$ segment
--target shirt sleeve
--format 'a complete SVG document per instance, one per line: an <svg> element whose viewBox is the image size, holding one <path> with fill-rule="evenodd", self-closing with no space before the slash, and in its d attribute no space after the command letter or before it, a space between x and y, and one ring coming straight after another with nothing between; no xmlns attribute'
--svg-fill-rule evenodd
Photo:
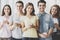
<svg viewBox="0 0 60 40"><path fill-rule="evenodd" d="M55 23L59 24L58 21L57 17L56 19L55 17L54 22Z"/></svg>
<svg viewBox="0 0 60 40"><path fill-rule="evenodd" d="M49 29L53 29L54 27L53 18L51 14L50 16L50 20L49 25Z"/></svg>
<svg viewBox="0 0 60 40"><path fill-rule="evenodd" d="M20 19L20 22L23 22L25 18L24 17L23 15Z"/></svg>
<svg viewBox="0 0 60 40"><path fill-rule="evenodd" d="M39 18L40 17L36 16L36 19L39 20Z"/></svg>

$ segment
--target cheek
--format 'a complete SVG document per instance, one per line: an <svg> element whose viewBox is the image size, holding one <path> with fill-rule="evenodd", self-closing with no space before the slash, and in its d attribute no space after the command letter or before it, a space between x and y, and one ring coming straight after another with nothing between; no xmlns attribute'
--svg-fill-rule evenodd
<svg viewBox="0 0 60 40"><path fill-rule="evenodd" d="M10 13L10 10L7 11Z"/></svg>
<svg viewBox="0 0 60 40"><path fill-rule="evenodd" d="M23 7L20 7L20 9L23 9Z"/></svg>
<svg viewBox="0 0 60 40"><path fill-rule="evenodd" d="M29 12L32 12L34 10L32 9L28 9Z"/></svg>
<svg viewBox="0 0 60 40"><path fill-rule="evenodd" d="M57 12L58 11L52 10L51 9L51 13L56 14Z"/></svg>
<svg viewBox="0 0 60 40"><path fill-rule="evenodd" d="M5 9L4 8L4 12L7 13L9 11Z"/></svg>
<svg viewBox="0 0 60 40"><path fill-rule="evenodd" d="M52 12L52 15L54 15L58 12Z"/></svg>
<svg viewBox="0 0 60 40"><path fill-rule="evenodd" d="M28 11L28 8L25 10Z"/></svg>
<svg viewBox="0 0 60 40"><path fill-rule="evenodd" d="M31 9L27 8L26 11L29 12L30 10Z"/></svg>
<svg viewBox="0 0 60 40"><path fill-rule="evenodd" d="M29 11L32 12L34 10L32 9Z"/></svg>
<svg viewBox="0 0 60 40"><path fill-rule="evenodd" d="M56 11L55 11L56 13L58 12Z"/></svg>
<svg viewBox="0 0 60 40"><path fill-rule="evenodd" d="M16 8L19 9L19 7Z"/></svg>

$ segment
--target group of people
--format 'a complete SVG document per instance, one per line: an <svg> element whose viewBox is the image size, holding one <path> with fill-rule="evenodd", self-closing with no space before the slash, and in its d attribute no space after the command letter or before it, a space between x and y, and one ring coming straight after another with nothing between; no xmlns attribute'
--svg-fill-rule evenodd
<svg viewBox="0 0 60 40"><path fill-rule="evenodd" d="M33 3L29 2L26 5L25 9L23 10L24 7L24 3L22 1L18 1L16 2L17 12L16 13L14 13L14 15L12 15L12 11L10 5L7 4L6 5L5 4L2 11L2 15L0 16L0 40L60 40L59 38L60 38L60 16L59 13L60 13L60 8L59 5L53 5L50 10L50 13L47 13L45 12L45 8L46 8L46 1L38 1L37 5L38 4L37 7L39 10L38 14L37 15L35 14L35 9ZM23 12L24 11L24 12Z"/></svg>

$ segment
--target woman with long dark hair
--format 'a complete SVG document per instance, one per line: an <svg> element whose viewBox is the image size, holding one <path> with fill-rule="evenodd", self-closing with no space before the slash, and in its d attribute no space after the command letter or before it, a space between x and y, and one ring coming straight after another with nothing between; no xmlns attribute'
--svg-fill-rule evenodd
<svg viewBox="0 0 60 40"><path fill-rule="evenodd" d="M10 40L11 36L11 29L10 31L11 22L12 18L11 20L11 9L10 5L5 5L3 8L2 12L2 16L0 20L0 39L3 40Z"/></svg>
<svg viewBox="0 0 60 40"><path fill-rule="evenodd" d="M38 28L38 18L39 17L35 16L34 11L35 13L34 7L32 3L27 3L24 11L25 11L25 15L23 19L22 26L23 35L23 39L21 40L38 40L37 30ZM24 19L25 19L25 20L24 21Z"/></svg>
<svg viewBox="0 0 60 40"><path fill-rule="evenodd" d="M56 30L60 30L59 23L59 19L58 21L59 17L59 5L53 5L51 8L50 13L53 17L54 26L53 37L52 35L53 39L54 40L60 40L58 37L58 31Z"/></svg>

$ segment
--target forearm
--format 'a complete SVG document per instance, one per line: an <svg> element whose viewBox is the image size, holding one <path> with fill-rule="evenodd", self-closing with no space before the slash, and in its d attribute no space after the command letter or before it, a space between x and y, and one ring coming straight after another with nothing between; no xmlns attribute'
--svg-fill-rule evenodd
<svg viewBox="0 0 60 40"><path fill-rule="evenodd" d="M56 28L59 30L60 30L60 27Z"/></svg>
<svg viewBox="0 0 60 40"><path fill-rule="evenodd" d="M14 25L11 25L10 28L11 31L15 28Z"/></svg>
<svg viewBox="0 0 60 40"><path fill-rule="evenodd" d="M52 35L53 31L53 29L50 29L48 33L47 32L48 36Z"/></svg>
<svg viewBox="0 0 60 40"><path fill-rule="evenodd" d="M28 29L24 27L23 29L22 27L22 30L23 32L27 30Z"/></svg>
<svg viewBox="0 0 60 40"><path fill-rule="evenodd" d="M3 23L0 23L0 30L3 26Z"/></svg>

